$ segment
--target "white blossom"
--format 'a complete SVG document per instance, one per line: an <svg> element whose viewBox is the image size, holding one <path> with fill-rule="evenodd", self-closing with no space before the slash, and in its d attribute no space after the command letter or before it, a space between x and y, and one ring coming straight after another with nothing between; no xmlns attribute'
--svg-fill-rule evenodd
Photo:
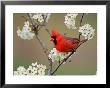
<svg viewBox="0 0 110 88"><path fill-rule="evenodd" d="M24 75L26 71L27 70L23 67L25 66L20 66L17 68L17 71L14 71L14 74L17 75Z"/></svg>
<svg viewBox="0 0 110 88"><path fill-rule="evenodd" d="M71 18L76 18L78 14L79 13L67 13L67 16Z"/></svg>
<svg viewBox="0 0 110 88"><path fill-rule="evenodd" d="M75 22L75 20L78 14L76 13L69 13L65 15L65 21L64 22L67 28L70 29L76 29Z"/></svg>
<svg viewBox="0 0 110 88"><path fill-rule="evenodd" d="M43 17L41 13L38 13L34 15L33 14L32 19L35 19L39 21L37 22L41 22L40 23L44 21Z"/></svg>
<svg viewBox="0 0 110 88"><path fill-rule="evenodd" d="M46 16L46 21L47 23L51 15L51 13L47 13Z"/></svg>
<svg viewBox="0 0 110 88"><path fill-rule="evenodd" d="M79 27L79 31L82 35L83 37L84 35L85 39L89 39L88 40L93 38L93 37L95 33L94 34L95 30L96 29L92 29L94 28L89 24L86 24L81 27Z"/></svg>
<svg viewBox="0 0 110 88"><path fill-rule="evenodd" d="M17 71L25 71L26 69L25 70L24 66L19 66L17 69Z"/></svg>
<svg viewBox="0 0 110 88"><path fill-rule="evenodd" d="M18 74L19 71L14 71L14 75L19 75L19 72Z"/></svg>
<svg viewBox="0 0 110 88"><path fill-rule="evenodd" d="M36 63L32 63L32 66L37 66L37 61Z"/></svg>
<svg viewBox="0 0 110 88"><path fill-rule="evenodd" d="M71 52L59 52L55 49L57 48L53 48L50 52L48 56L50 60L51 58L52 62L57 61L61 61L68 56Z"/></svg>
<svg viewBox="0 0 110 88"><path fill-rule="evenodd" d="M36 20L41 23L45 21L48 22L48 21L50 17L51 13L30 13L30 17L35 20Z"/></svg>
<svg viewBox="0 0 110 88"><path fill-rule="evenodd" d="M37 64L37 62L36 62L34 63L33 63L30 65L29 66L26 70L26 68L23 67L25 66L19 66L17 69L17 71L14 71L14 75L27 75L31 76L36 75L45 75L46 66L41 64Z"/></svg>
<svg viewBox="0 0 110 88"><path fill-rule="evenodd" d="M18 26L17 34L20 38L25 39L29 39L27 40L33 39L33 38L35 34L31 31L31 27L29 25L29 21L26 21L25 23L24 21L24 25L22 29L21 30Z"/></svg>

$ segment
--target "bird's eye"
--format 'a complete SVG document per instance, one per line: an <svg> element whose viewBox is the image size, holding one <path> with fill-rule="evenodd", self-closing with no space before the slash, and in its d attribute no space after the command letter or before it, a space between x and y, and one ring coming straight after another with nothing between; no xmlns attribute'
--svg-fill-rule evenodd
<svg viewBox="0 0 110 88"><path fill-rule="evenodd" d="M51 36L51 38L54 38L54 36Z"/></svg>
<svg viewBox="0 0 110 88"><path fill-rule="evenodd" d="M50 37L53 38L53 36Z"/></svg>

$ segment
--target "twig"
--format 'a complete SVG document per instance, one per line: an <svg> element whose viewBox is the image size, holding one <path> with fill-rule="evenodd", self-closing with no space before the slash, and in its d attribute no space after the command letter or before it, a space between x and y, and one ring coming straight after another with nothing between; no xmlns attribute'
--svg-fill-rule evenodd
<svg viewBox="0 0 110 88"><path fill-rule="evenodd" d="M80 27L82 25L82 21L84 16L84 14L83 12L80 22Z"/></svg>
<svg viewBox="0 0 110 88"><path fill-rule="evenodd" d="M28 12L27 14L28 16L30 21L31 21L33 28L34 26L33 30L36 31L38 30L38 24L37 26L37 27L36 27L29 14Z"/></svg>
<svg viewBox="0 0 110 88"><path fill-rule="evenodd" d="M82 21L84 17L84 13L83 12L80 22L80 27L82 25ZM79 41L80 39L81 33L79 33Z"/></svg>
<svg viewBox="0 0 110 88"><path fill-rule="evenodd" d="M27 21L27 17L23 16L21 16L23 19Z"/></svg>
<svg viewBox="0 0 110 88"><path fill-rule="evenodd" d="M46 55L47 59L48 57L47 50L49 49L46 49L44 43L43 43L38 35L36 35L36 37L40 44L43 50Z"/></svg>
<svg viewBox="0 0 110 88"><path fill-rule="evenodd" d="M43 24L47 23L46 22L47 15L45 18L43 14L44 21ZM50 33L48 29L46 28L47 33L50 35ZM45 24L45 26L46 26L46 25Z"/></svg>
<svg viewBox="0 0 110 88"><path fill-rule="evenodd" d="M73 55L75 53L73 52L77 52L76 51L80 45L87 41L87 39L83 40L82 40L81 44L80 42L79 45L75 48L77 49L75 49L65 58L63 60L57 67L51 74L52 75L56 72L61 65L69 59L69 57Z"/></svg>
<svg viewBox="0 0 110 88"><path fill-rule="evenodd" d="M50 35L50 33L48 29L46 28L47 33Z"/></svg>
<svg viewBox="0 0 110 88"><path fill-rule="evenodd" d="M37 39L39 42L47 58L48 58L48 54L45 52L49 49L46 48L44 43L43 43L38 35L39 24L38 26L36 23L36 27L32 20L28 12L27 14L29 18L31 23L32 23L33 29Z"/></svg>
<svg viewBox="0 0 110 88"><path fill-rule="evenodd" d="M57 67L51 74L52 76L58 69L65 61L66 60L74 53L74 51L72 52L71 53L68 57L67 55L67 59L66 57Z"/></svg>
<svg viewBox="0 0 110 88"><path fill-rule="evenodd" d="M53 63L51 59L49 61L49 66L48 75L51 75L52 71L52 65ZM47 15L45 18L43 14L43 18L44 20L43 25L47 24L46 23L46 21ZM48 29L46 28L45 27L46 32L50 35L50 33Z"/></svg>
<svg viewBox="0 0 110 88"><path fill-rule="evenodd" d="M76 49L75 49L62 61L57 67L51 74L52 75L56 72L63 63L68 60L70 56L74 54L75 51L76 53L77 48L82 44L88 40L87 39L80 41L80 42ZM83 12L80 22L80 27L82 25L82 21L84 16L84 14ZM81 32L79 35L79 41L80 39Z"/></svg>
<svg viewBox="0 0 110 88"><path fill-rule="evenodd" d="M43 43L38 35L38 31L40 30L42 26L47 26L45 24L46 20L45 22L46 18L45 16L44 21L44 23L42 24L35 24L37 25L36 27L32 20L29 14L27 13L28 16L31 22L33 27L35 27L33 29L35 33L36 37L40 44L47 58L48 58L47 50L48 50L45 46L45 44ZM50 65L49 63L50 67L49 70L48 68L49 73L47 73L51 75L52 69L52 60L49 60ZM46 27L46 30L48 33L50 35L49 31ZM40 27L39 28L39 26L40 26Z"/></svg>
<svg viewBox="0 0 110 88"><path fill-rule="evenodd" d="M52 60L50 58L49 62L50 60L49 66L48 75L51 75L52 71L52 65L53 67L52 62Z"/></svg>

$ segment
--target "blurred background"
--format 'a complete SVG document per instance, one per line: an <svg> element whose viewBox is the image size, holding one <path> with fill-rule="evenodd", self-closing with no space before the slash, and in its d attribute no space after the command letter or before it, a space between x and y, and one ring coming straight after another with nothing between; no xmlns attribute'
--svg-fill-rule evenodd
<svg viewBox="0 0 110 88"><path fill-rule="evenodd" d="M96 75L97 69L97 14L95 13L90 13L85 15L82 22L82 26L83 25L87 23L89 24L95 29L95 33L94 38L81 45L77 50L75 54L71 56L71 62L67 61L68 62L64 64L57 70L56 75ZM24 13L14 13L13 16L13 52L13 69L16 70L18 66L23 66L27 67L32 63L37 61L39 63L37 64L42 64L47 66L48 69L48 60L43 52L42 48L35 36L34 37L33 39L29 40L24 40L19 37L18 38L17 31L17 27L20 26L22 27L23 26L25 21L27 21L21 16L28 16ZM64 16L67 14L65 13L52 13L48 22L48 24L47 26L50 32L53 27L55 27L59 33L64 34L65 32L66 36L71 37L78 38L78 29L73 30L66 27L64 23ZM43 27L39 32L39 35L41 39L45 44L50 51L53 47L53 45L50 41L50 37ZM79 27L79 25L81 18L82 14L80 13L76 18L76 27ZM55 63L54 62L54 67L53 69L59 64Z"/></svg>

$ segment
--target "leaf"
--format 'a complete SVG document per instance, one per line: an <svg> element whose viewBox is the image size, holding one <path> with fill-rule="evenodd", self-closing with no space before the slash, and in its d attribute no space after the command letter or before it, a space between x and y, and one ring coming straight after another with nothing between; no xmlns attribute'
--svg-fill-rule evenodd
<svg viewBox="0 0 110 88"><path fill-rule="evenodd" d="M57 55L56 60L60 60L61 56L60 58L60 55Z"/></svg>

